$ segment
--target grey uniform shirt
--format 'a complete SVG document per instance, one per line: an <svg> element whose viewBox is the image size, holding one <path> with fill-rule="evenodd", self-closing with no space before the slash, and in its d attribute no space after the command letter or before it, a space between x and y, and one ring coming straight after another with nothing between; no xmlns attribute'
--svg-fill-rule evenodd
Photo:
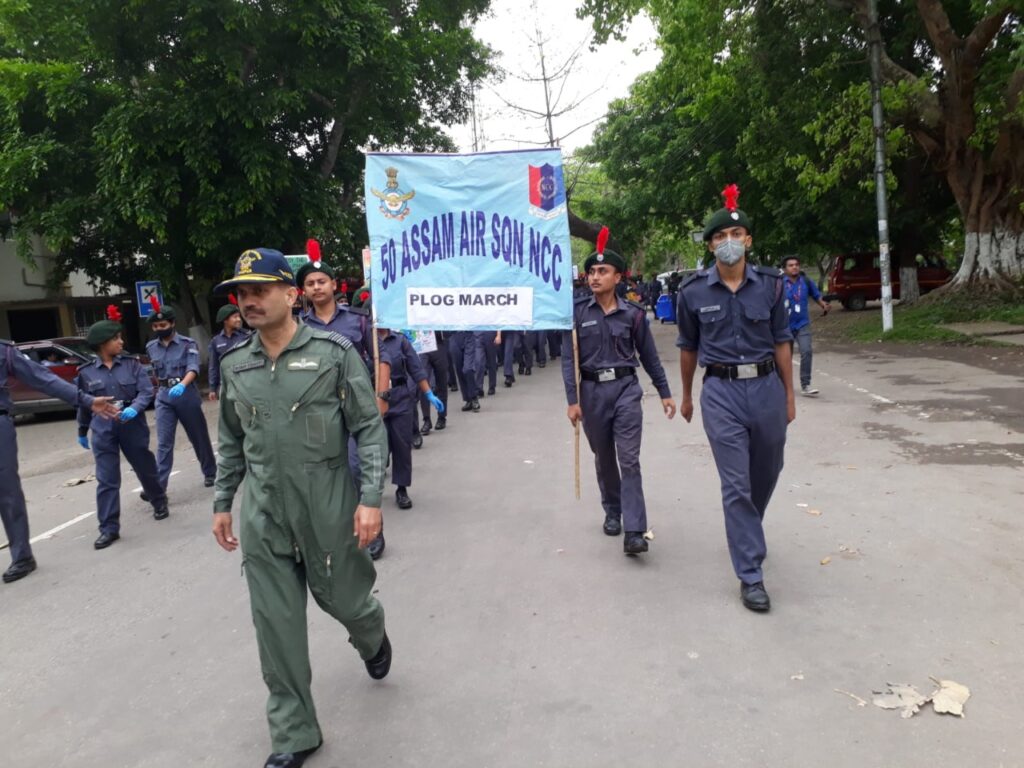
<svg viewBox="0 0 1024 768"><path fill-rule="evenodd" d="M747 263L743 280L735 294L722 282L716 266L692 276L680 287L677 300L677 322L679 334L675 345L679 348L698 352L698 361L701 366L712 364L736 365L760 362L773 358L775 345L792 339L782 283L782 273L775 268L751 266Z"/></svg>

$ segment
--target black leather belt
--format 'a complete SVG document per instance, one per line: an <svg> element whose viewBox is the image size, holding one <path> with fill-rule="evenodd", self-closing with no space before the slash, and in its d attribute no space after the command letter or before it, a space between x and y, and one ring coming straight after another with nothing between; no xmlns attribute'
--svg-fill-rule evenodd
<svg viewBox="0 0 1024 768"><path fill-rule="evenodd" d="M390 380L392 387L407 384L407 377L402 377L392 377Z"/></svg>
<svg viewBox="0 0 1024 768"><path fill-rule="evenodd" d="M169 378L165 379L159 379L158 382L160 386L169 388L181 383L182 379L180 378Z"/></svg>
<svg viewBox="0 0 1024 768"><path fill-rule="evenodd" d="M598 382L603 382L612 381L623 378L635 376L637 370L633 367L616 367L602 369L595 371L581 371L580 375L583 380Z"/></svg>
<svg viewBox="0 0 1024 768"><path fill-rule="evenodd" d="M704 377L708 376L725 379L749 379L765 376L775 371L775 363L773 359L756 363L735 365L708 364Z"/></svg>

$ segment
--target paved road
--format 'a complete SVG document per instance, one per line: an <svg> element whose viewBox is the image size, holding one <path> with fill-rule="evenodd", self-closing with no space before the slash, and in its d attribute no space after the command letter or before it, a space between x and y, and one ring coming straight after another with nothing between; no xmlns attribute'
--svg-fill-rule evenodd
<svg viewBox="0 0 1024 768"><path fill-rule="evenodd" d="M391 677L372 683L339 627L313 606L310 611L314 690L327 743L309 766L488 766L851 766L1022 766L1020 647L1024 644L1024 401L1020 366L989 370L913 349L819 352L815 380L822 397L799 401L783 475L768 516L770 615L755 615L741 608L726 549L715 471L700 423L665 422L652 390L647 402L643 464L654 541L650 555L634 560L621 555L621 541L603 537L596 485L584 442L583 501L573 500L571 446L557 369L551 366L483 403L480 415L452 414L449 431L431 435L415 458L414 509L402 512L386 502L388 546L377 581L396 651ZM220 552L209 534L210 494L182 435L171 489L172 516L157 524L125 483L123 539L107 551L94 552L95 522L88 518L35 545L40 571L24 581L0 588L0 743L11 766L248 767L261 765L268 750L262 685L239 557ZM94 509L94 482L66 489L61 482L87 473L90 456L75 446L73 423L65 420L23 424L18 433L35 536ZM960 681L973 689L964 721L925 711L911 720L856 702L835 688L866 698L887 682L908 682L930 692L929 675ZM659 348L678 388L671 329L656 326Z"/></svg>

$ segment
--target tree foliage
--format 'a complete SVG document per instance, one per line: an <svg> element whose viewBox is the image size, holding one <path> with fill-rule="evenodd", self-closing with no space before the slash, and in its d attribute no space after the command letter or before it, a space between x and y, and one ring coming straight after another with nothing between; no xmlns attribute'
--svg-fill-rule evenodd
<svg viewBox="0 0 1024 768"><path fill-rule="evenodd" d="M178 287L179 300L191 296L189 278L202 282L220 279L243 248L261 244L299 253L307 236L322 237L329 259L342 262L366 240L361 211L362 148L401 147L420 151L451 148L440 127L465 119L471 82L488 71L489 50L474 38L469 24L487 8L488 0L428 0L413 4L392 0L309 1L163 0L60 2L53 0L3 0L0 9L0 205L11 212L23 250L33 232L42 235L64 271L80 269L107 283L122 284L142 276L159 277Z"/></svg>

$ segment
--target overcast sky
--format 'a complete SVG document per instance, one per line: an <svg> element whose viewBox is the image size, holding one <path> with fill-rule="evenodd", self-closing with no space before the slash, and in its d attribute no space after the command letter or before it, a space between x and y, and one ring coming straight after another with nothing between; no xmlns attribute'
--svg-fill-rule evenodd
<svg viewBox="0 0 1024 768"><path fill-rule="evenodd" d="M498 66L507 71L503 81L484 84L477 94L477 132L481 150L528 148L547 141L543 118L521 114L505 102L541 112L545 109L542 82L524 82L523 77L540 77L539 55L534 41L539 23L549 72L562 66L582 43L581 54L566 82L559 109L581 101L579 107L554 120L555 137L564 137L560 144L567 152L589 143L596 121L606 113L609 102L625 95L637 75L653 69L661 56L654 43L655 30L647 18L638 18L630 25L628 39L622 43L611 41L591 52L588 45L592 37L590 23L575 18L576 0L538 0L539 14L535 10L533 0L493 0L491 13L476 25L477 36L495 50ZM473 132L470 123L449 130L462 152L473 150Z"/></svg>

